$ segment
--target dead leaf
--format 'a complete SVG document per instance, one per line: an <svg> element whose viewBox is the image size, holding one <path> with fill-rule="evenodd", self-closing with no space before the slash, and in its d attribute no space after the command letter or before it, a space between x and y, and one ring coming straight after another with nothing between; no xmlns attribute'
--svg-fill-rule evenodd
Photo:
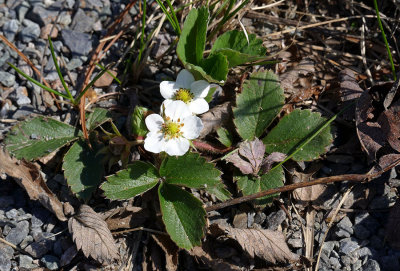
<svg viewBox="0 0 400 271"><path fill-rule="evenodd" d="M297 95L303 88L307 88L311 87L311 83L313 75L315 72L314 61L309 58L305 58L300 61L293 69L285 73L280 76L281 86L284 89L285 93L288 93L292 95Z"/></svg>
<svg viewBox="0 0 400 271"><path fill-rule="evenodd" d="M202 262L208 268L211 270L218 271L237 271L242 270L241 268L219 259L213 259L210 255L210 254L206 252L203 248L204 247L194 247L189 251L190 255L194 256L197 260Z"/></svg>
<svg viewBox="0 0 400 271"><path fill-rule="evenodd" d="M363 92L363 89L361 89L356 79L353 71L347 68L339 72L340 90L339 92L341 101L343 102L342 108L346 107L350 103L359 98ZM353 120L355 112L355 105L353 105L343 113L343 118L347 120Z"/></svg>
<svg viewBox="0 0 400 271"><path fill-rule="evenodd" d="M284 235L278 231L251 229L237 229L216 224L212 224L209 229L213 235L220 236L224 236L230 239L237 241L244 251L249 254L249 256L253 258L256 256L271 263L293 261L299 261L299 256L291 252L286 244Z"/></svg>
<svg viewBox="0 0 400 271"><path fill-rule="evenodd" d="M133 206L127 206L125 207L121 207L109 210L101 215L103 220L105 220L110 231L117 230L127 229L131 228L135 228L139 226L142 226L149 217L148 211L142 208Z"/></svg>
<svg viewBox="0 0 400 271"><path fill-rule="evenodd" d="M69 265L76 255L77 255L78 251L77 251L75 246L73 245L71 245L62 255L60 261L60 265L63 266Z"/></svg>
<svg viewBox="0 0 400 271"><path fill-rule="evenodd" d="M318 184L320 185L315 185L302 188L298 188L293 191L293 196L296 200L305 202L314 201L318 199L325 191L326 189L326 185L324 185ZM312 180L312 176L313 176L315 172L309 173L303 173L295 171L292 178L294 184L295 183L304 182L308 182Z"/></svg>
<svg viewBox="0 0 400 271"><path fill-rule="evenodd" d="M395 249L400 249L400 231L398 230L398 226L400 223L400 200L398 199L395 204L391 209L389 215L389 217L386 223L386 230L385 232L386 236L385 240Z"/></svg>
<svg viewBox="0 0 400 271"><path fill-rule="evenodd" d="M278 162L278 163L283 161L286 159L287 155L283 153L278 152L274 152L265 157L262 163L261 170L262 174L264 174L268 172L272 167L273 164Z"/></svg>
<svg viewBox="0 0 400 271"><path fill-rule="evenodd" d="M262 164L265 151L265 146L262 141L257 138L252 141L247 141L240 143L238 151L232 154L226 158L226 161L233 163L243 174L252 174L256 175L259 171Z"/></svg>
<svg viewBox="0 0 400 271"><path fill-rule="evenodd" d="M381 126L381 128L385 135L388 142L393 149L399 152L400 152L400 112L396 112L393 108L389 108L389 109L383 112L378 119L378 122Z"/></svg>
<svg viewBox="0 0 400 271"><path fill-rule="evenodd" d="M232 117L231 104L230 102L226 102L211 109L200 117L204 126L199 137L200 140L212 132L216 132L217 129L223 126L224 127L230 127L232 122Z"/></svg>
<svg viewBox="0 0 400 271"><path fill-rule="evenodd" d="M29 196L33 200L38 200L43 206L56 215L57 218L61 221L66 221L67 219L64 214L63 209L63 205L47 186L38 168L33 164L29 162L24 161L20 161L14 158L12 158L6 153L4 149L0 149L0 172L3 172L10 176L14 178L18 185L25 189Z"/></svg>
<svg viewBox="0 0 400 271"><path fill-rule="evenodd" d="M107 226L107 223L102 219L100 215L94 212L92 208L86 205L81 205L78 214L75 216L70 218L68 222L68 228L76 245L77 249L81 249L86 257L92 256L91 257L101 263L110 263L115 259L119 259L118 249L111 233Z"/></svg>
<svg viewBox="0 0 400 271"><path fill-rule="evenodd" d="M173 271L177 270L178 266L179 247L171 240L169 236L163 235L157 235L153 234L151 235L153 239L164 252L165 254L165 263L166 261L165 267L167 271Z"/></svg>

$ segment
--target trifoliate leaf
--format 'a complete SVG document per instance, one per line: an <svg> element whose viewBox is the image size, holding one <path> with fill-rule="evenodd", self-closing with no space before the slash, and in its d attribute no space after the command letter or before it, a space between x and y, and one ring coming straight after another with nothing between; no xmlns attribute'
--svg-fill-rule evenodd
<svg viewBox="0 0 400 271"><path fill-rule="evenodd" d="M309 110L302 110L296 109L281 119L279 123L271 130L263 140L266 147L266 152L270 153L275 152L280 152L289 155L298 149L297 148L321 128L326 121L319 113L312 112ZM326 147L332 142L332 136L330 132L330 125L324 129L314 138L294 155L291 159L298 161L309 161L317 158L322 154L326 152Z"/></svg>
<svg viewBox="0 0 400 271"><path fill-rule="evenodd" d="M226 56L220 53L219 53L208 56L208 58L204 59L201 60L200 65L205 72L209 75L215 80L219 82L225 82L227 77L228 71L228 61Z"/></svg>
<svg viewBox="0 0 400 271"><path fill-rule="evenodd" d="M31 120L28 120L14 126L5 140L6 148L11 154L15 155L17 159L23 159L30 160L47 155L52 152L77 139L82 135L81 131L74 127L47 117L38 117Z"/></svg>
<svg viewBox="0 0 400 271"><path fill-rule="evenodd" d="M284 174L282 167L280 166L259 177L254 176L250 175L238 175L233 177L237 182L238 188L242 191L243 195L249 195L270 189L279 187L283 186ZM278 196L275 194L260 198L254 201L258 204L263 205L269 203L273 197Z"/></svg>
<svg viewBox="0 0 400 271"><path fill-rule="evenodd" d="M220 36L215 42L211 50L211 54L220 53L226 55L229 63L229 68L233 67L265 58L266 50L262 45L263 42L262 39L257 39L255 34L248 35L248 40L247 40L244 32L236 30L232 30L234 31L229 31Z"/></svg>
<svg viewBox="0 0 400 271"><path fill-rule="evenodd" d="M65 176L72 192L78 197L86 200L90 198L93 192L96 190L102 179L104 171L104 167L102 162L104 155L98 153L102 146L101 144L99 146L92 144L92 150L85 141L79 140L73 144L64 157L63 162L63 168Z"/></svg>
<svg viewBox="0 0 400 271"><path fill-rule="evenodd" d="M237 96L236 101L236 108L233 109L234 119L234 123L240 136L244 139L251 140L255 137L260 137L280 111L284 103L284 93L280 86L277 76L271 71L261 71L251 74L249 79L244 82L242 93Z"/></svg>
<svg viewBox="0 0 400 271"><path fill-rule="evenodd" d="M195 246L201 245L201 239L203 236L206 223L206 219L205 218L206 212L202 206L202 202L188 192L185 191L179 187L174 185L168 184L164 182L159 187L158 191L162 215L162 219L169 234L172 240L180 247L188 250Z"/></svg>
<svg viewBox="0 0 400 271"><path fill-rule="evenodd" d="M110 199L128 199L134 197L147 191L154 187L158 183L159 177L156 168L152 165L148 163L140 161L136 161L127 167L127 169L122 170L113 175L107 177L107 182L102 185L101 189L105 191L106 197Z"/></svg>
<svg viewBox="0 0 400 271"><path fill-rule="evenodd" d="M203 7L198 9L192 8L186 18L181 35L180 34L179 40L176 51L179 58L185 66L186 63L191 63L195 65L198 65L203 57L203 53L205 46L209 14L207 7Z"/></svg>
<svg viewBox="0 0 400 271"><path fill-rule="evenodd" d="M228 147L232 146L233 137L231 133L226 129L222 127L221 127L217 130L217 135L218 135L217 139L225 146Z"/></svg>
<svg viewBox="0 0 400 271"><path fill-rule="evenodd" d="M135 136L144 136L147 134L148 130L146 125L145 122L146 113L148 112L148 109L144 107L136 106L131 116L131 134Z"/></svg>
<svg viewBox="0 0 400 271"><path fill-rule="evenodd" d="M108 110L101 108L95 108L93 112L89 114L89 115L86 121L86 125L88 130L93 130L104 123L111 120L111 114Z"/></svg>
<svg viewBox="0 0 400 271"><path fill-rule="evenodd" d="M159 172L160 176L165 178L166 182L170 184L174 184L192 188L203 188L217 186L220 182L220 178L221 172L215 168L213 164L206 162L204 158L198 154L189 152L182 156L167 156L163 161L160 168Z"/></svg>

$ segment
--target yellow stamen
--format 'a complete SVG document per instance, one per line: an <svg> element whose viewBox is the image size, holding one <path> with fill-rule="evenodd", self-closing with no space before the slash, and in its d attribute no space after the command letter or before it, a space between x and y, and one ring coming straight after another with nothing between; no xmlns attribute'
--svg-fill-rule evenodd
<svg viewBox="0 0 400 271"><path fill-rule="evenodd" d="M180 88L175 94L174 99L176 100L180 100L186 103L189 103L194 97L194 95L189 91L191 90L187 89Z"/></svg>

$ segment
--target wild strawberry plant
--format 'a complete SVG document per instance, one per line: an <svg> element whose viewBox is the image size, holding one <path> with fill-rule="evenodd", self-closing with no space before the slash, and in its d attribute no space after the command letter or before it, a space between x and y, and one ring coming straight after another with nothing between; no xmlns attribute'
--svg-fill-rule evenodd
<svg viewBox="0 0 400 271"><path fill-rule="evenodd" d="M198 138L204 125L199 115L209 110L209 102L216 87L210 83L225 84L229 68L265 59L266 50L262 45L262 40L237 30L227 32L215 40L208 56L204 59L209 13L206 7L191 10L187 17L179 39L176 52L185 69L179 73L175 82L165 81L160 83L160 93L165 98L158 115L141 106L136 107L130 119L131 131L136 140L129 140L121 134L112 122L110 114L104 109L96 109L88 115L86 121L90 136L88 145L79 129L51 118L39 117L20 123L13 128L5 141L8 151L20 159L34 160L68 145L69 149L64 156L62 167L71 190L78 198L87 201L103 180L105 168L121 160L123 169L107 177L101 188L108 199L119 200L132 198L156 188L165 228L174 242L181 248L189 249L200 244L206 227L206 212L201 201L190 193L187 189L202 189L222 201L229 199L230 195L221 180L221 172L214 163L207 162L193 147L193 141ZM274 127L270 126L279 114L284 104L284 94L277 77L272 71L261 70L252 74L244 83L242 92L236 96L233 118L235 129L220 127L217 132L217 139L227 147L236 146L233 151L221 158L237 167L233 178L242 194L247 195L283 185L284 175L282 164L285 160L308 161L319 157L332 140L329 127L319 113L297 109L285 116ZM131 147L142 143L150 159L128 162ZM113 132L106 131L102 127L107 121ZM76 104L79 99L73 99L66 87L67 97ZM258 204L268 203L268 198L258 199Z"/></svg>

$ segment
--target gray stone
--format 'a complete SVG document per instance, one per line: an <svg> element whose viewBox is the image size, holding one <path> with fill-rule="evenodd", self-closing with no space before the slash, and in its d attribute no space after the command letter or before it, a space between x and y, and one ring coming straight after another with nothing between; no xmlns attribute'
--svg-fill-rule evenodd
<svg viewBox="0 0 400 271"><path fill-rule="evenodd" d="M357 260L354 264L353 262L352 269L354 271L360 270L362 266L362 262L361 260Z"/></svg>
<svg viewBox="0 0 400 271"><path fill-rule="evenodd" d="M3 209L8 208L6 207L10 206L14 204L14 198L11 196L0 196L0 208Z"/></svg>
<svg viewBox="0 0 400 271"><path fill-rule="evenodd" d="M29 245L27 244L29 244L33 241L33 237L30 235L29 235L20 243L20 247L23 249Z"/></svg>
<svg viewBox="0 0 400 271"><path fill-rule="evenodd" d="M14 42L15 36L18 32L18 31L20 24L18 20L13 19L6 22L3 26L3 31L4 35L10 42Z"/></svg>
<svg viewBox="0 0 400 271"><path fill-rule="evenodd" d="M26 87L23 87L19 86L15 91L16 91L16 97L17 101L16 101L19 106L29 104L31 104L31 101L29 97L27 95L26 97L27 91Z"/></svg>
<svg viewBox="0 0 400 271"><path fill-rule="evenodd" d="M71 16L68 12L64 11L62 12L61 12L57 21L60 24L64 26L68 26L72 21Z"/></svg>
<svg viewBox="0 0 400 271"><path fill-rule="evenodd" d="M19 267L21 268L25 268L29 269L36 268L37 266L37 265L32 263L33 259L29 256L21 254L19 257Z"/></svg>
<svg viewBox="0 0 400 271"><path fill-rule="evenodd" d="M35 258L40 258L44 256L50 249L47 241L41 241L37 242L34 242L28 245L25 249L25 251Z"/></svg>
<svg viewBox="0 0 400 271"><path fill-rule="evenodd" d="M361 224L357 225L355 225L354 229L354 233L355 237L356 237L362 240L366 240L371 234L371 232L365 227Z"/></svg>
<svg viewBox="0 0 400 271"><path fill-rule="evenodd" d="M31 21L25 19L24 22L27 26L20 31L19 36L19 38L23 41L21 42L27 43L37 39L40 35L41 30L39 25Z"/></svg>
<svg viewBox="0 0 400 271"><path fill-rule="evenodd" d="M361 225L363 226L371 232L375 232L380 226L380 223L373 217L367 212L361 212L357 214L355 218L355 227L359 226L357 225Z"/></svg>
<svg viewBox="0 0 400 271"><path fill-rule="evenodd" d="M16 227L11 229L9 233L6 237L6 240L11 243L15 245L17 245L23 241L27 236L29 232L29 222L27 221L21 221L17 223Z"/></svg>
<svg viewBox="0 0 400 271"><path fill-rule="evenodd" d="M337 225L337 229L335 232L336 236L340 238L350 237L353 233L353 225L349 218L350 217L345 216Z"/></svg>
<svg viewBox="0 0 400 271"><path fill-rule="evenodd" d="M368 256L372 256L372 252L370 248L366 247L362 247L362 248L358 250L358 255L361 257Z"/></svg>
<svg viewBox="0 0 400 271"><path fill-rule="evenodd" d="M14 85L15 81L15 76L12 74L7 72L1 71L0 72L0 82L3 86L8 87L12 87Z"/></svg>
<svg viewBox="0 0 400 271"><path fill-rule="evenodd" d="M333 257L332 256L329 260L330 263L332 268L336 269L340 269L341 267L341 265L338 258Z"/></svg>
<svg viewBox="0 0 400 271"><path fill-rule="evenodd" d="M0 67L4 65L6 62L10 60L10 54L6 49L1 55L0 53ZM1 49L0 52L1 53Z"/></svg>
<svg viewBox="0 0 400 271"><path fill-rule="evenodd" d="M12 116L13 119L21 120L27 118L25 117L30 116L33 112L34 114L34 110L33 106L29 105L24 105L18 109Z"/></svg>
<svg viewBox="0 0 400 271"><path fill-rule="evenodd" d="M11 268L11 260L13 256L13 249L9 246L1 244L0 245L0 271L9 271Z"/></svg>
<svg viewBox="0 0 400 271"><path fill-rule="evenodd" d="M54 256L50 255L46 255L41 258L41 261L48 269L53 270L58 270L60 266L60 262L58 258Z"/></svg>
<svg viewBox="0 0 400 271"><path fill-rule="evenodd" d="M92 31L93 24L95 23L95 19L87 15L82 9L78 9L78 10L75 14L72 22L71 29L77 32L79 32L83 33Z"/></svg>
<svg viewBox="0 0 400 271"><path fill-rule="evenodd" d="M366 262L367 263L363 265L363 269L361 270L366 271L381 271L380 266L377 261L373 260L374 259L370 259Z"/></svg>
<svg viewBox="0 0 400 271"><path fill-rule="evenodd" d="M16 8L18 20L21 22L24 20L25 16L29 10L30 8L30 4L28 2L24 1Z"/></svg>
<svg viewBox="0 0 400 271"><path fill-rule="evenodd" d="M91 37L89 34L81 33L73 31L66 29L61 30L61 35L63 39L64 43L69 49L73 55L86 55L91 51L92 47L92 42Z"/></svg>
<svg viewBox="0 0 400 271"><path fill-rule="evenodd" d="M28 18L39 24L42 27L47 24L51 23L57 16L60 9L60 6L55 4L48 8L46 8L39 4L38 5L34 5L33 9L27 14L27 18Z"/></svg>
<svg viewBox="0 0 400 271"><path fill-rule="evenodd" d="M292 247L295 248L302 248L303 246L303 244L302 239L288 239L287 243Z"/></svg>
<svg viewBox="0 0 400 271"><path fill-rule="evenodd" d="M50 215L50 214L46 209L39 207L37 209L36 207L33 211L31 222L31 227L33 228L37 228L41 227Z"/></svg>
<svg viewBox="0 0 400 271"><path fill-rule="evenodd" d="M346 238L341 240L340 239L340 243L339 252L342 254L347 255L351 253L359 248L359 244L355 241L350 238Z"/></svg>
<svg viewBox="0 0 400 271"><path fill-rule="evenodd" d="M266 227L271 230L277 230L277 229L282 223L286 218L286 213L281 209L276 212L271 213L266 219L267 223Z"/></svg>
<svg viewBox="0 0 400 271"><path fill-rule="evenodd" d="M5 213L6 217L9 219L14 219L18 216L18 212L17 210L13 208L13 209L10 210Z"/></svg>
<svg viewBox="0 0 400 271"><path fill-rule="evenodd" d="M336 246L338 246L338 241L327 241L323 243L323 246L322 251L328 256L330 256L331 253L335 247Z"/></svg>

